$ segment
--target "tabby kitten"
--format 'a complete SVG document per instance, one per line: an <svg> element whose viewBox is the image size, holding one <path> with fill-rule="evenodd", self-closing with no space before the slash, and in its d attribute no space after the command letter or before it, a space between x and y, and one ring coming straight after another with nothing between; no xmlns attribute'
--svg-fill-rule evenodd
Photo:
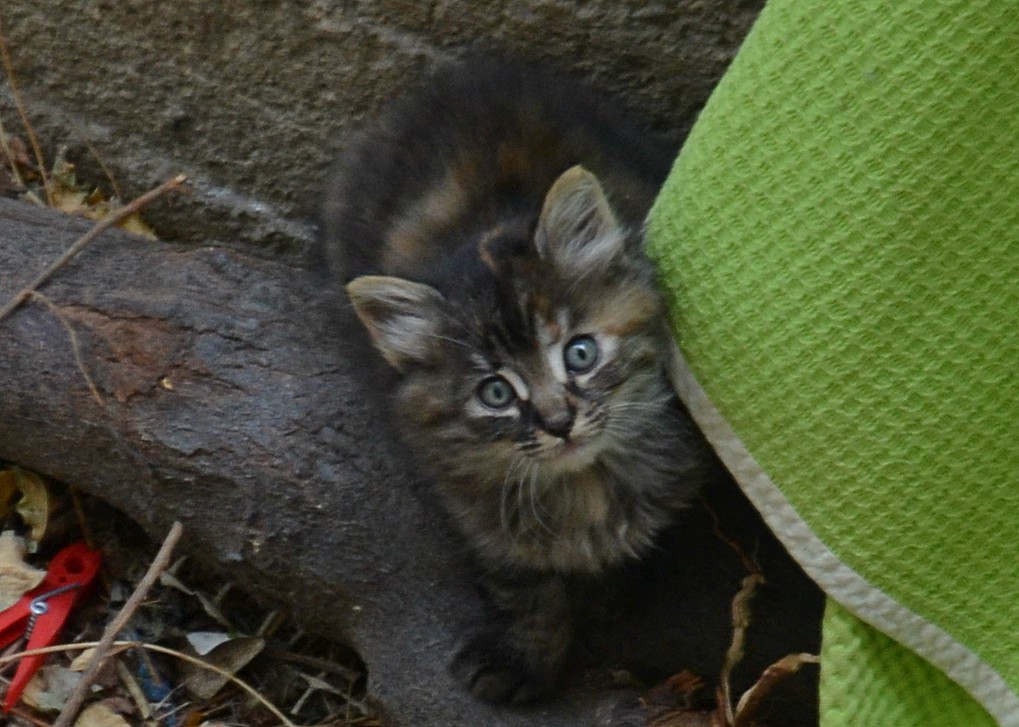
<svg viewBox="0 0 1019 727"><path fill-rule="evenodd" d="M434 480L445 507L477 556L483 590L492 607L484 625L468 635L454 661L453 671L477 696L494 701L526 702L548 691L560 676L573 639L576 582L601 575L649 550L658 534L691 499L703 474L704 444L673 393L666 374L670 337L653 270L642 250L641 226L675 151L627 124L611 105L575 84L535 69L493 60L473 60L438 72L427 84L391 107L342 159L322 216L328 259L379 352L401 376L395 395L395 414L407 442Z"/></svg>

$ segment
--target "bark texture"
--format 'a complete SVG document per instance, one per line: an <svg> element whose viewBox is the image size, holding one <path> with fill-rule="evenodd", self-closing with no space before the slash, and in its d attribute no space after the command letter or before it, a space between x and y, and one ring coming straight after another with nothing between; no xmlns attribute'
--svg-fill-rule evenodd
<svg viewBox="0 0 1019 727"><path fill-rule="evenodd" d="M110 231L97 240L41 290L49 303L33 298L0 324L0 457L69 483L108 501L160 538L175 518L185 525L183 548L225 572L249 591L287 605L312 631L343 639L359 650L369 669L369 689L396 725L546 725L643 724L634 691L605 688L581 677L557 702L524 710L495 709L471 699L447 674L457 628L479 605L464 564L462 548L399 456L360 386L363 342L345 312L313 273L232 249L203 246L185 248ZM714 535L707 514L695 508L653 563L634 582L637 604L584 644L583 661L594 666L625 666L652 678L691 667L710 681L716 675L729 639L729 602L745 572L733 552ZM746 686L769 663L791 651L816 650L821 597L785 556L734 488L713 491L727 528L754 552L770 582L758 598L748 657L737 680ZM12 201L0 200L0 302L5 302L85 231L89 223ZM810 724L815 710L807 677L775 697L782 724Z"/></svg>

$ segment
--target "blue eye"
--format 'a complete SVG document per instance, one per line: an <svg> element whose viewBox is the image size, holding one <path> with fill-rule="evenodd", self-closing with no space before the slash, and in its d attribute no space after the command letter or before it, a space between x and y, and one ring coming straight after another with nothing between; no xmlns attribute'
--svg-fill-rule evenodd
<svg viewBox="0 0 1019 727"><path fill-rule="evenodd" d="M478 388L477 393L479 399L486 406L493 409L503 409L513 403L516 398L516 393L511 384L502 377L495 376L487 379L482 382Z"/></svg>
<svg viewBox="0 0 1019 727"><path fill-rule="evenodd" d="M564 361L566 369L573 373L583 373L594 367L599 358L599 348L597 343L591 336L580 336L571 340L564 349Z"/></svg>

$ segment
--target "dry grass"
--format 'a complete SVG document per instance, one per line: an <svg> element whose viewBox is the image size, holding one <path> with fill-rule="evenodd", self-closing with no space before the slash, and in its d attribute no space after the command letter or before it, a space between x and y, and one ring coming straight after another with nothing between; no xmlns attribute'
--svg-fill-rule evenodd
<svg viewBox="0 0 1019 727"><path fill-rule="evenodd" d="M78 722L82 727L235 725L247 727L313 725L324 727L369 727L376 723L365 715L363 686L365 678L360 661L347 646L304 635L284 614L271 611L184 558L171 563L166 542L161 555L151 555L156 547L128 518L92 498L77 497L78 508L60 486L51 484L55 512L43 543L51 551L83 535L104 554L103 582L73 615L60 639L66 643L47 649L51 654L35 683L9 717L11 727L60 727L73 724L82 704L74 703L74 686L85 705L101 705L117 717L117 722ZM226 643L257 642L260 652L250 660L217 650L200 657L189 644L189 638L204 633L221 633ZM25 652L17 650L0 657L0 685L4 685ZM105 623L107 638L120 634L119 641L110 641L105 655L97 651ZM97 668L90 672L80 654L87 654ZM16 516L5 523L17 529Z"/></svg>

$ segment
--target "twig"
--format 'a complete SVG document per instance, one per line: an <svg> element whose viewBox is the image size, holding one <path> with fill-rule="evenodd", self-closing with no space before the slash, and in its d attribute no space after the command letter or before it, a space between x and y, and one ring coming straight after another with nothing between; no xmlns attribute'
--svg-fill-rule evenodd
<svg viewBox="0 0 1019 727"><path fill-rule="evenodd" d="M88 695L92 685L106 661L117 634L125 627L169 563L173 549L180 538L183 528L179 522L175 522L145 574L128 600L118 614L107 626L98 644L81 677L52 727L70 727Z"/></svg>
<svg viewBox="0 0 1019 727"><path fill-rule="evenodd" d="M87 371L81 354L79 341L76 333L70 323L50 299L37 291L32 291L29 297L44 303L66 330L71 343L72 350L77 366L85 381L95 401L101 406L105 406L105 402L94 382Z"/></svg>
<svg viewBox="0 0 1019 727"><path fill-rule="evenodd" d="M33 150L49 206L53 206L52 192L45 168L45 163L38 140L28 119L26 109L20 95L12 61L3 31L2 17L0 17L0 57L2 61L15 105Z"/></svg>
<svg viewBox="0 0 1019 727"><path fill-rule="evenodd" d="M50 723L44 721L24 711L15 707L11 709L11 714L37 727L51 727Z"/></svg>
<svg viewBox="0 0 1019 727"><path fill-rule="evenodd" d="M0 668L5 667L27 657L31 656L84 651L94 648L100 644L97 640L90 642L78 642L66 644L61 644L20 651L6 655L0 657ZM116 641L113 645L114 649L113 654L118 654L123 651L142 645L138 642L132 641Z"/></svg>
<svg viewBox="0 0 1019 727"><path fill-rule="evenodd" d="M190 663L226 678L248 694L266 708L285 727L297 727L285 715L254 688L228 671L200 659L174 649L138 641L114 641L110 646L112 654L134 649L140 649L169 656ZM101 642L81 642L77 643L59 645L24 651L7 657L0 657L0 667L24 657L47 654L80 651L99 647Z"/></svg>
<svg viewBox="0 0 1019 727"><path fill-rule="evenodd" d="M2 151L9 165L13 179L19 186L27 190L27 187L18 167L14 154L10 147L9 140L1 118L0 119L0 151ZM33 197L33 202L43 207L41 200L36 197Z"/></svg>
<svg viewBox="0 0 1019 727"><path fill-rule="evenodd" d="M73 244L51 265L27 286L16 294L0 311L0 321L4 320L9 314L19 306L83 249L88 244L110 227L114 226L136 212L144 206L165 193L181 186L186 180L186 175L178 175L130 202L99 222Z"/></svg>

